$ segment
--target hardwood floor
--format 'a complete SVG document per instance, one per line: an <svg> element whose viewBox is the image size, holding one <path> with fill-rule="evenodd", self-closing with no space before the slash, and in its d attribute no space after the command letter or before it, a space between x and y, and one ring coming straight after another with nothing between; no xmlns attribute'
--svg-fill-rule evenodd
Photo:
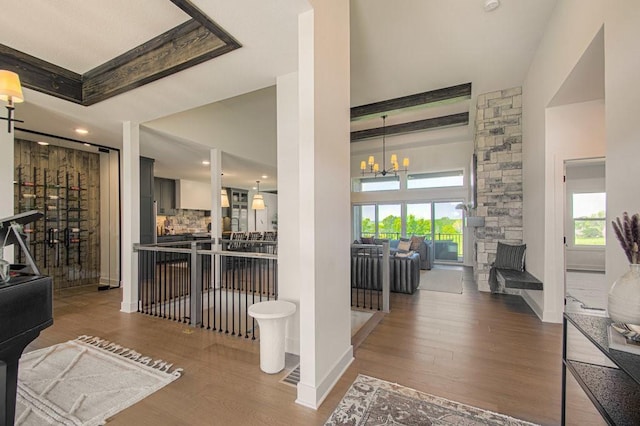
<svg viewBox="0 0 640 426"><path fill-rule="evenodd" d="M315 411L295 404L296 389L278 382L285 373L271 376L259 371L259 342L192 328L185 325L139 314L119 313L120 290L101 292L90 289L63 290L55 292L54 313L55 323L28 347L32 350L72 339L83 334L95 335L135 349L146 355L170 361L185 370L181 378L137 404L113 417L109 425L319 425L324 423L357 375L365 374L446 398L541 424L559 424L561 393L561 325L542 323L520 297L475 292L470 271L466 269L463 295L418 290L414 295L392 294L391 313L384 316L366 339L360 341L355 353L355 360L319 409Z"/></svg>

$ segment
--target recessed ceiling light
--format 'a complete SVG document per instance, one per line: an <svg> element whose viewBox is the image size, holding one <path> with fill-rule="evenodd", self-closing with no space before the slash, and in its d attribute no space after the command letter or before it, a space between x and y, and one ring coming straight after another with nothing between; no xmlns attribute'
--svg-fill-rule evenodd
<svg viewBox="0 0 640 426"><path fill-rule="evenodd" d="M36 142L40 145L45 146L49 145L49 143L47 142L41 141Z"/></svg>
<svg viewBox="0 0 640 426"><path fill-rule="evenodd" d="M496 9L500 6L500 1L498 0L485 0L484 3L484 9L486 12L490 12Z"/></svg>
<svg viewBox="0 0 640 426"><path fill-rule="evenodd" d="M76 133L84 135L88 134L89 132L88 130L81 128L76 128L75 131Z"/></svg>
<svg viewBox="0 0 640 426"><path fill-rule="evenodd" d="M267 175L263 175L261 176L263 179L267 179L269 177Z"/></svg>
<svg viewBox="0 0 640 426"><path fill-rule="evenodd" d="M204 165L210 165L210 161L206 160L203 160L202 163Z"/></svg>
<svg viewBox="0 0 640 426"><path fill-rule="evenodd" d="M92 144L86 143L84 143L84 146L90 147L91 145Z"/></svg>
<svg viewBox="0 0 640 426"><path fill-rule="evenodd" d="M251 190L257 190L257 187L255 186L251 188L253 189Z"/></svg>

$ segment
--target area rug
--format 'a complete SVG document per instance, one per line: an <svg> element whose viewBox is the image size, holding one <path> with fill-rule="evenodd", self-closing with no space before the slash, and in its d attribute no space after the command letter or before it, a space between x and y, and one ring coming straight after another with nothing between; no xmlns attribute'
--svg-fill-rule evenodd
<svg viewBox="0 0 640 426"><path fill-rule="evenodd" d="M16 425L103 425L107 418L132 405L180 377L182 370L166 362L146 357L133 350L99 338L90 336L81 336L74 340L24 354L20 360L16 409Z"/></svg>
<svg viewBox="0 0 640 426"><path fill-rule="evenodd" d="M418 289L423 290L460 294L461 294L463 289L462 282L462 271L450 269L440 269L434 268L421 274L420 284Z"/></svg>
<svg viewBox="0 0 640 426"><path fill-rule="evenodd" d="M350 425L354 426L375 425L396 425L400 426L429 425L437 426L452 425L476 426L483 425L518 426L536 426L531 423L424 393L389 382L363 375L359 375L325 424L327 426Z"/></svg>

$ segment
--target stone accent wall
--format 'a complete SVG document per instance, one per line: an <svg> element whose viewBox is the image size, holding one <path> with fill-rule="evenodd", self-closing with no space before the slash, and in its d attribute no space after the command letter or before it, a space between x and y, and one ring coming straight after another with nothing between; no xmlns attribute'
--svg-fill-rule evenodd
<svg viewBox="0 0 640 426"><path fill-rule="evenodd" d="M477 159L477 204L476 215L485 217L485 226L475 229L476 257L474 264L474 274L480 290L489 291L488 278L490 265L495 260L497 241L514 244L522 244L523 232L522 212L523 204L522 161L522 87L508 89L489 93L478 96L476 117L475 152Z"/></svg>

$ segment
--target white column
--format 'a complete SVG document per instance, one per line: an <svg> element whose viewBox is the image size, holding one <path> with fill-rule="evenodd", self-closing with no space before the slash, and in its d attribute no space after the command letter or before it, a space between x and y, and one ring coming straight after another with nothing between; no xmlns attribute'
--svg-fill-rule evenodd
<svg viewBox="0 0 640 426"><path fill-rule="evenodd" d="M299 147L298 72L277 77L277 122L278 218L278 291L279 299L289 301L299 305L301 272L300 257L300 222ZM300 355L300 314L299 308L289 321L286 334L285 347L286 352Z"/></svg>
<svg viewBox="0 0 640 426"><path fill-rule="evenodd" d="M6 129L6 121L0 121L0 147L2 147L2 155L0 155L0 194L6 194L2 203L0 203L0 218L5 218L15 215L14 206L14 178L15 174L14 145L14 141L15 129L9 134ZM0 253L0 257L6 260L10 263L14 263L14 248L11 246L4 249L3 253Z"/></svg>
<svg viewBox="0 0 640 426"><path fill-rule="evenodd" d="M122 272L123 298L120 311L129 313L137 311L138 287L138 255L133 250L133 244L140 242L140 186L139 123L124 122L123 127L122 174L121 186L122 204Z"/></svg>
<svg viewBox="0 0 640 426"><path fill-rule="evenodd" d="M299 162L300 280L300 342L301 376L296 403L313 408L317 408L353 360L353 349L350 342L350 119L350 66L349 3L342 0L311 0L314 10L299 15Z"/></svg>
<svg viewBox="0 0 640 426"><path fill-rule="evenodd" d="M218 149L210 149L210 167L212 199L211 210L211 236L217 239L221 238L222 234L221 209L221 178L222 168L221 151Z"/></svg>

